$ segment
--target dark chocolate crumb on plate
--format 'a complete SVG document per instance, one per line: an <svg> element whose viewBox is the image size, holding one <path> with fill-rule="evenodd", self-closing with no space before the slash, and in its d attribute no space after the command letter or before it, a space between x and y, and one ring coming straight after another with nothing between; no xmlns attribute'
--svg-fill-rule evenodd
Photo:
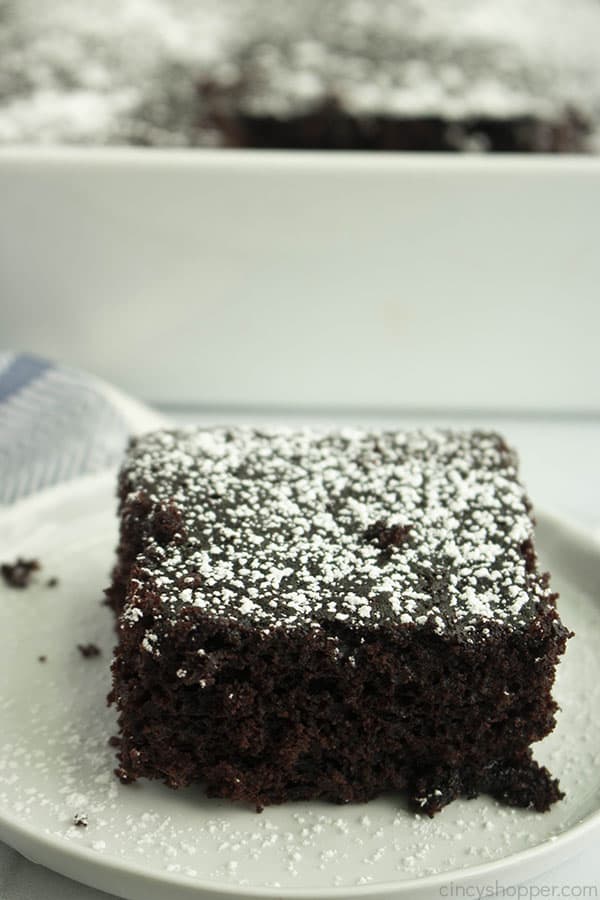
<svg viewBox="0 0 600 900"><path fill-rule="evenodd" d="M41 568L39 561L36 559L24 559L20 557L13 563L3 563L0 567L0 571L5 582L8 586L20 589L27 588L30 584L33 573Z"/></svg>
<svg viewBox="0 0 600 900"><path fill-rule="evenodd" d="M57 577L53 576L46 582L46 587L50 588L54 588L55 587L59 584L59 580Z"/></svg>
<svg viewBox="0 0 600 900"><path fill-rule="evenodd" d="M75 814L73 818L73 825L77 827L88 827L88 819L86 815L80 814Z"/></svg>
<svg viewBox="0 0 600 900"><path fill-rule="evenodd" d="M83 658L91 658L99 656L101 652L100 648L94 643L89 643L87 644L78 644L77 647Z"/></svg>
<svg viewBox="0 0 600 900"><path fill-rule="evenodd" d="M45 663L47 660L47 656L45 655L42 655L38 656L38 661L41 663Z"/></svg>
<svg viewBox="0 0 600 900"><path fill-rule="evenodd" d="M114 773L122 784L127 785L132 783L136 780L124 767L120 766L114 769Z"/></svg>

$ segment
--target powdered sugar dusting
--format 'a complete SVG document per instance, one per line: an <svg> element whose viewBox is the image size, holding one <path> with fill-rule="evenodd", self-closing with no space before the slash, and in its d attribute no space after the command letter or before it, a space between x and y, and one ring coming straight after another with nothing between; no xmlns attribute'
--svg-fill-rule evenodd
<svg viewBox="0 0 600 900"><path fill-rule="evenodd" d="M468 116L537 116L550 121L572 108L585 116L597 128L600 121L600 64L596 50L600 39L600 9L596 0L572 0L566 16L563 0L457 0L451 4L412 0L312 0L283 4L277 0L125 0L116 5L97 0L22 0L18 3L0 2L0 141L193 145L217 145L223 138L207 117L197 85L204 82L229 93L229 103L243 113L283 118L309 110L330 97L352 115L441 116L452 122Z"/></svg>
<svg viewBox="0 0 600 900"><path fill-rule="evenodd" d="M4 542L19 540L19 550L39 557L61 577L56 592L33 586L26 601L0 586L0 814L7 837L19 829L68 854L71 846L124 871L142 867L148 878L192 879L198 888L216 886L244 895L245 888L288 887L305 890L337 887L340 900L361 880L381 885L443 872L451 879L460 870L550 842L598 809L600 758L600 666L596 638L600 625L600 609L594 589L594 566L589 551L567 557L559 554L554 566L562 591L561 613L576 632L570 651L558 668L557 699L561 707L556 731L535 748L539 760L559 772L567 797L546 814L504 808L487 798L456 801L434 820L405 810L399 798L381 798L364 807L298 803L269 808L259 816L253 810L205 798L200 787L173 791L155 782L122 787L113 777L114 755L106 737L115 732L114 711L104 705L110 682L108 667L85 665L74 648L84 634L94 639L107 659L114 641L112 616L98 604L115 541L114 509L109 486L96 496L81 486L69 495L68 516L59 503L19 514L26 517L17 531L14 518L0 533ZM53 647L46 666L37 664L37 654ZM577 572L586 592L568 581L568 572ZM74 816L86 816L87 827L74 826ZM556 554L562 532L551 531Z"/></svg>
<svg viewBox="0 0 600 900"><path fill-rule="evenodd" d="M122 476L130 491L122 509L126 517L131 504L148 497L150 522L163 510L175 510L182 523L167 544L148 528L145 548L137 558L136 575L123 616L125 621L135 623L139 582L158 586L167 624L188 607L198 607L211 614L253 621L264 630L274 627L318 627L327 620L374 629L391 622L406 626L427 626L439 633L459 631L470 640L485 622L519 628L529 622L539 600L549 595L545 580L529 569L522 545L532 537L533 526L524 490L518 479L516 457L495 433L442 431L376 432L349 429L333 432L281 429L219 428L156 432L138 440L130 450ZM154 632L147 632L143 645L149 653L158 654L160 641Z"/></svg>

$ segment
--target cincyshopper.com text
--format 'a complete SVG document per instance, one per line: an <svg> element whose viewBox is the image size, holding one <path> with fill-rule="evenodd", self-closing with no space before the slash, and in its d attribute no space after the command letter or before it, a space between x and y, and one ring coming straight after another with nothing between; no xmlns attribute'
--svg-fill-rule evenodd
<svg viewBox="0 0 600 900"><path fill-rule="evenodd" d="M502 884L497 881L494 883L463 885L450 883L441 887L439 893L441 898L453 898L453 900L487 900L487 898L511 898L511 900L534 900L534 898L562 898L562 900L572 900L572 898L598 898L598 886L593 884L554 885L550 884L542 885L510 885Z"/></svg>

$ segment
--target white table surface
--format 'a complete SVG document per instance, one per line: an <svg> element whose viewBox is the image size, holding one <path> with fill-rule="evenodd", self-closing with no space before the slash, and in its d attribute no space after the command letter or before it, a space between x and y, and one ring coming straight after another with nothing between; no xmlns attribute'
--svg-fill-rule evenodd
<svg viewBox="0 0 600 900"><path fill-rule="evenodd" d="M547 418L443 416L411 416L378 417L377 422L402 426L437 423L478 427L498 427L520 452L523 477L536 504L568 518L600 535L600 417L575 418L570 416ZM110 895L80 885L30 862L8 847L0 844L0 900L102 900ZM600 892L600 853L592 847L560 866L529 882L530 896L597 896ZM175 414L179 421L268 421L274 418L265 414L217 413L194 413L179 410ZM373 421L374 417L345 414L343 421L364 422ZM314 417L304 415L296 418L286 417L289 421L325 421L325 416ZM587 893L580 892L583 887L587 888Z"/></svg>

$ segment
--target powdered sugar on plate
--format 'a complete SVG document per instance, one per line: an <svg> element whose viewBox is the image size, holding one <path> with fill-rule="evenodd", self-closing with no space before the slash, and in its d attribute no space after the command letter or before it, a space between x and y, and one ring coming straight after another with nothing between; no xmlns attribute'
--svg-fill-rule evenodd
<svg viewBox="0 0 600 900"><path fill-rule="evenodd" d="M104 705L110 682L108 665L114 640L111 612L99 605L116 538L112 479L98 482L98 488L69 486L44 510L31 505L21 518L17 508L0 522L0 536L10 553L36 556L61 577L55 592L34 585L24 598L6 589L0 591L0 820L3 837L18 846L23 831L35 841L52 844L56 851L56 867L61 870L61 854L71 847L86 850L101 866L103 861L128 873L141 866L145 874L169 881L169 897L177 897L179 883L236 890L241 896L246 888L279 887L291 895L303 889L339 890L340 899L349 888L387 883L397 896L412 879L453 872L453 879L474 865L486 865L532 847L547 848L553 861L563 833L600 810L599 748L600 659L595 645L600 628L600 608L592 588L593 568L586 588L586 556L556 552L562 538L557 525L545 525L545 532L552 540L555 575L562 595L561 612L577 633L558 672L557 695L562 708L556 731L537 748L536 755L559 775L567 796L546 815L504 808L487 798L456 802L434 820L408 812L396 797L383 798L361 807L303 803L270 808L261 814L237 805L205 799L200 787L175 792L155 782L123 787L113 775L114 752L106 741L115 731L114 713ZM96 641L104 653L94 665L82 659L75 645L83 639ZM583 580L578 587L563 573L575 569ZM138 897L148 897L148 883L140 881ZM36 661L41 651L50 653L44 667ZM86 817L87 827L74 825L74 816Z"/></svg>

